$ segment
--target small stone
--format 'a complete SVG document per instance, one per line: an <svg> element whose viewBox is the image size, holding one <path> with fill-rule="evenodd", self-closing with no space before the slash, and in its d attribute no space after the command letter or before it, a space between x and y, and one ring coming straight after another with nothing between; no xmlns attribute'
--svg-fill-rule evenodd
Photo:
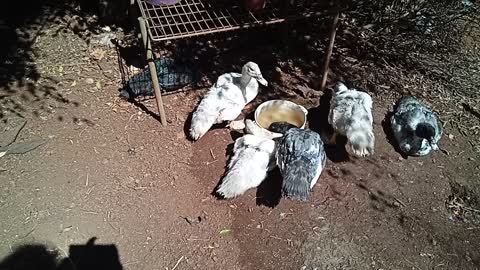
<svg viewBox="0 0 480 270"><path fill-rule="evenodd" d="M89 84L89 85L94 83L94 79L92 78L88 78L84 81L88 84Z"/></svg>

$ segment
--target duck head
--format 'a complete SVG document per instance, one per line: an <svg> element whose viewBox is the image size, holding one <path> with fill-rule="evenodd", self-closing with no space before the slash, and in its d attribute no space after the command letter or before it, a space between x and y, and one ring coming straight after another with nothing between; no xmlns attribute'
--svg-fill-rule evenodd
<svg viewBox="0 0 480 270"><path fill-rule="evenodd" d="M260 69L256 63L252 62L249 62L245 64L242 69L242 76L247 76L251 77L255 79L261 84L265 86L268 86L268 82L264 79L261 73Z"/></svg>
<svg viewBox="0 0 480 270"><path fill-rule="evenodd" d="M436 131L435 133L435 128L431 125L427 123L422 123L418 124L416 129L415 131L415 135L421 138L426 139L428 143L434 151L438 149L437 141L436 143L435 137Z"/></svg>
<svg viewBox="0 0 480 270"><path fill-rule="evenodd" d="M270 125L268 129L269 131L277 133L284 134L289 130L292 128L296 128L298 127L294 125L287 122L275 122L271 124Z"/></svg>

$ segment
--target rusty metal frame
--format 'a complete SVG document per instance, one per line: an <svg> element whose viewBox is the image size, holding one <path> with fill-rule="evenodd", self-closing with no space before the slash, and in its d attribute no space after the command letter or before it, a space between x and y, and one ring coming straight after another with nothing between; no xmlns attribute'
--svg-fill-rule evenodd
<svg viewBox="0 0 480 270"><path fill-rule="evenodd" d="M152 75L156 74L156 69L153 62L154 56L151 46L152 42L156 42L191 37L259 26L269 25L294 20L324 15L317 7L321 1L315 0L303 0L301 5L294 4L295 9L282 10L282 6L267 5L263 10L254 13L246 11L243 7L236 5L232 5L232 1L226 1L228 6L217 5L211 0L181 0L179 3L172 5L155 6L150 4L145 0L136 0L141 12L141 16L139 20L143 43L146 51L146 57L148 62L161 122L165 126L167 122L160 89L157 77ZM288 0L284 0L287 5Z"/></svg>

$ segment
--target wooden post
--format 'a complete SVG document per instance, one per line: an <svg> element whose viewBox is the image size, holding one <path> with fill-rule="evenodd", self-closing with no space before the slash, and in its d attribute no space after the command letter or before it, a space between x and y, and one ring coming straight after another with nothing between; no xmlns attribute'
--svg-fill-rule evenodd
<svg viewBox="0 0 480 270"><path fill-rule="evenodd" d="M146 57L148 64L151 76L153 86L157 104L158 111L160 116L160 121L163 126L167 126L167 121L162 98L158 79L157 72L154 61L153 52L151 46L151 42L148 36L145 19L142 17L138 17L142 38L145 50L146 50Z"/></svg>
<svg viewBox="0 0 480 270"><path fill-rule="evenodd" d="M331 28L331 30L329 38L329 43L325 56L324 62L322 79L320 89L323 92L325 89L328 73L330 60L333 49L336 33L339 17L340 12L338 10L334 16Z"/></svg>

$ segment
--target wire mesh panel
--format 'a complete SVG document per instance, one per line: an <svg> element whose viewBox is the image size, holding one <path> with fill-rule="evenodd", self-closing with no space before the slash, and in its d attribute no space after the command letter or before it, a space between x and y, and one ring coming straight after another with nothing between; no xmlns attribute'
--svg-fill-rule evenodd
<svg viewBox="0 0 480 270"><path fill-rule="evenodd" d="M258 12L253 13L246 10L243 6L237 4L242 1L226 1L190 0L183 0L176 4L170 5L155 6L150 4L144 0L137 0L143 17L147 20L149 33L153 41L167 40L177 38L188 37L217 32L220 32L261 25L277 23L290 19L320 15L319 9L314 8L320 1L303 1L302 5L299 5L294 8L295 13L288 13L282 8L285 1L269 1L266 8Z"/></svg>

